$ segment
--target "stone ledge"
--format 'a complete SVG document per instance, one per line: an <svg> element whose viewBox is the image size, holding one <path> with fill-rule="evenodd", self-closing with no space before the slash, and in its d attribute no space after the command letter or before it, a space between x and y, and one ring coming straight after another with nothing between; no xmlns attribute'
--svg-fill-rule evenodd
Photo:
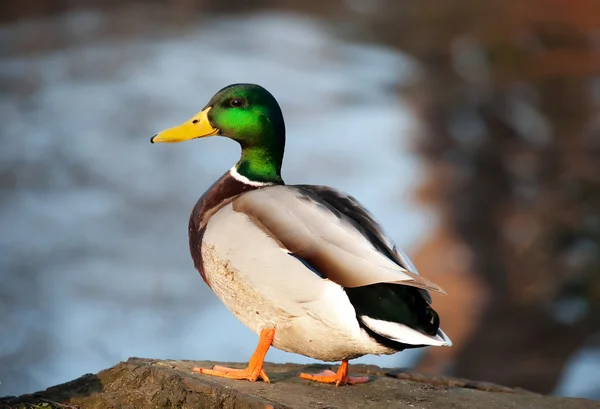
<svg viewBox="0 0 600 409"><path fill-rule="evenodd" d="M190 372L193 366L211 367L215 362L162 360L131 358L95 375L87 374L76 380L49 388L44 391L18 397L0 397L0 408L34 408L38 409L77 408L231 408L239 409L316 408L323 409L346 408L413 408L417 409L434 408L483 408L576 409L593 408L600 409L600 402L581 399L544 396L525 391L487 383L447 377L432 377L414 373L383 369L373 366L351 365L351 373L371 375L372 380L367 384L339 387L306 381L298 378L300 372L315 372L331 366L324 365L266 364L265 369L273 383L238 381L212 377ZM243 364L218 363L242 368Z"/></svg>

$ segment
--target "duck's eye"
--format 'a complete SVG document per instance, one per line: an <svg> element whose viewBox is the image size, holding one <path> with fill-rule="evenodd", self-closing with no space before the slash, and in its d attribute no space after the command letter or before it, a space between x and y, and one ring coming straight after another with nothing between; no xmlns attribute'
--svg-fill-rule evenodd
<svg viewBox="0 0 600 409"><path fill-rule="evenodd" d="M244 105L244 100L241 98L232 98L229 103L231 107L240 107Z"/></svg>

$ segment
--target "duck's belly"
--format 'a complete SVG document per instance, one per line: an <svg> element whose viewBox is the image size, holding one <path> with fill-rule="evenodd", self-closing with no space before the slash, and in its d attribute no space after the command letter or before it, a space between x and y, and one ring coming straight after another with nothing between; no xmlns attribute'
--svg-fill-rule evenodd
<svg viewBox="0 0 600 409"><path fill-rule="evenodd" d="M340 287L329 280L321 280L323 299L317 300L301 299L302 288L259 289L252 285L234 265L220 258L210 246L203 246L202 253L206 278L213 291L237 318L258 335L262 329L275 328L273 346L279 349L300 354L325 361L336 361L355 358L367 354L389 354L397 351L384 347L372 339L358 324L355 318L355 311ZM290 292L297 292L295 297L286 297ZM280 297L272 292L279 292Z"/></svg>
<svg viewBox="0 0 600 409"><path fill-rule="evenodd" d="M209 223L205 232L201 249L205 276L210 287L237 318L258 335L262 329L275 328L274 346L279 349L326 361L335 361L354 358L367 354L390 354L398 351L383 346L370 337L359 325L353 307L342 288L329 280L320 277L305 267L300 261L281 250L275 242L250 222L236 219L246 216L233 213L226 215L232 225L219 218L221 211L212 217L221 223ZM236 226L233 232L228 230L231 225Z"/></svg>

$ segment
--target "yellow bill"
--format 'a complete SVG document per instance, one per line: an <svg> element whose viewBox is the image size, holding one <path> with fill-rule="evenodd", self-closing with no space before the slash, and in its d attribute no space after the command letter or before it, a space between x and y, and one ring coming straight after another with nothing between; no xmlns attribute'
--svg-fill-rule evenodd
<svg viewBox="0 0 600 409"><path fill-rule="evenodd" d="M168 143L175 143L197 138L215 135L219 134L219 129L213 127L210 123L207 115L211 108L210 106L194 116L188 121L180 125L165 130L155 135L151 138L151 143L159 142Z"/></svg>

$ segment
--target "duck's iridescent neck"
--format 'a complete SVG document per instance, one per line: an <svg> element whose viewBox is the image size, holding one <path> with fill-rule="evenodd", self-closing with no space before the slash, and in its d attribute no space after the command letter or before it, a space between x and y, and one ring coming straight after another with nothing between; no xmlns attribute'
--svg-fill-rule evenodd
<svg viewBox="0 0 600 409"><path fill-rule="evenodd" d="M278 136L277 143L261 144L257 146L247 147L245 143L241 143L242 147L242 154L240 160L234 167L234 177L239 176L243 177L243 182L248 181L252 183L282 184L284 183L281 177L281 170L283 158L284 138ZM238 179L242 181L242 178Z"/></svg>

